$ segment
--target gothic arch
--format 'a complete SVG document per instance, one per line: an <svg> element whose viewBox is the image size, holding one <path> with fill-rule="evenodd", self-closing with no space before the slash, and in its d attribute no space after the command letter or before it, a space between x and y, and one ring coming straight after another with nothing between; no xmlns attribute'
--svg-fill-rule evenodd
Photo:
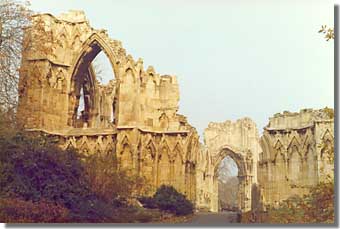
<svg viewBox="0 0 340 229"><path fill-rule="evenodd" d="M93 33L86 41L82 43L81 48L78 55L72 61L70 69L71 77L70 81L69 94L69 107L68 126L77 126L76 122L77 118L77 111L79 107L79 99L81 95L81 89L86 87L86 96L84 95L87 99L84 103L86 104L84 111L83 121L87 122L89 126L93 125L94 120L100 109L99 106L100 104L98 100L98 90L96 87L96 76L91 63L102 50L106 55L113 69L114 76L118 81L119 77L118 64L119 62L113 50L106 40L101 35L97 33Z"/></svg>
<svg viewBox="0 0 340 229"><path fill-rule="evenodd" d="M183 164L185 161L183 154L183 149L179 142L178 141L173 149L173 151L172 151L174 155L172 156L177 157L177 153L180 158Z"/></svg>
<svg viewBox="0 0 340 229"><path fill-rule="evenodd" d="M299 143L298 142L296 139L297 138L293 138L288 147L287 151L288 155L286 156L288 156L288 160L290 160L293 155L293 153L297 153L301 161L302 157L302 155Z"/></svg>
<svg viewBox="0 0 340 229"><path fill-rule="evenodd" d="M153 157L155 157L155 156L157 149L155 144L153 140L152 139L151 137L150 139L145 146L144 149L148 149L148 147L151 151Z"/></svg>
<svg viewBox="0 0 340 229"><path fill-rule="evenodd" d="M273 152L274 151L270 141L269 136L268 137L265 133L261 138L260 141L260 145L263 151L263 160L269 160L271 157L270 152Z"/></svg>
<svg viewBox="0 0 340 229"><path fill-rule="evenodd" d="M213 180L214 192L218 194L218 184L217 180L218 176L218 168L221 162L224 158L228 156L233 159L236 164L238 168L239 187L238 196L238 207L241 211L245 211L249 210L251 205L252 199L251 193L252 187L254 180L253 175L251 169L248 168L257 166L253 164L249 167L249 163L254 163L253 159L249 161L246 157L247 157L247 152L244 152L237 149L228 145L224 145L218 150L218 154L213 158ZM218 195L213 198L213 205L214 211L218 211Z"/></svg>
<svg viewBox="0 0 340 229"><path fill-rule="evenodd" d="M300 144L296 137L294 136L290 142L290 143L287 148L288 152L288 158L291 158L293 152L296 152L292 150L295 148L297 153L298 153L300 158L302 158L300 146Z"/></svg>
<svg viewBox="0 0 340 229"><path fill-rule="evenodd" d="M286 161L286 159L287 159L285 154L284 151L284 147L280 140L277 140L275 144L274 145L273 150L274 148L273 153L272 157L273 155L272 161L275 162L276 162L276 160L279 154L281 154L283 156L283 160Z"/></svg>
<svg viewBox="0 0 340 229"><path fill-rule="evenodd" d="M230 157L234 160L238 167L239 171L239 176L244 176L247 174L246 167L245 163L246 163L244 156L243 157L242 153L238 152L230 146L225 146L221 147L217 156L214 160L214 173L215 177L217 175L217 171L220 164L223 159L228 156Z"/></svg>
<svg viewBox="0 0 340 229"><path fill-rule="evenodd" d="M157 159L157 186L161 184L168 184L171 182L170 164L170 157L171 157L170 153L170 149L168 145L165 140L161 142L159 152Z"/></svg>
<svg viewBox="0 0 340 229"><path fill-rule="evenodd" d="M93 33L87 40L83 42L82 47L80 51L78 56L72 61L71 68L72 78L74 77L78 68L83 64L81 60L88 58L92 59L89 63L93 62L92 61L99 52L102 51L106 54L110 62L116 78L118 79L119 77L119 68L118 64L119 62L118 58L110 46L105 40L102 36L97 33Z"/></svg>
<svg viewBox="0 0 340 229"><path fill-rule="evenodd" d="M307 129L306 133L305 140L304 138L303 144L301 148L302 148L303 152L305 152L305 155L303 156L306 156L308 148L309 146L310 148L313 144L313 138L309 131Z"/></svg>
<svg viewBox="0 0 340 229"><path fill-rule="evenodd" d="M321 140L324 141L324 142L328 140L332 142L333 142L334 137L331 133L329 129L327 129L322 136Z"/></svg>
<svg viewBox="0 0 340 229"><path fill-rule="evenodd" d="M121 145L125 145L126 144L131 145L129 139L127 135L124 135L124 136L121 141Z"/></svg>

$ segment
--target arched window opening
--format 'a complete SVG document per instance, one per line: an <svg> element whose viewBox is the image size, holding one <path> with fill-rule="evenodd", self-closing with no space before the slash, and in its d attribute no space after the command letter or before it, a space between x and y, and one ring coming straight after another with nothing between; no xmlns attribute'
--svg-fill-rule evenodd
<svg viewBox="0 0 340 229"><path fill-rule="evenodd" d="M97 42L93 42L88 50L86 50L78 61L72 77L72 86L75 92L70 94L71 118L68 125L78 128L84 127L97 128L108 128L115 124L116 124L115 118L116 104L116 81L114 71L111 62L106 54L102 49L102 47Z"/></svg>
<svg viewBox="0 0 340 229"><path fill-rule="evenodd" d="M83 88L81 88L80 91L79 105L77 111L77 119L80 119L82 115L82 111L86 110L85 109L85 105L84 96Z"/></svg>
<svg viewBox="0 0 340 229"><path fill-rule="evenodd" d="M218 193L219 201L218 199L219 207L219 211L237 211L239 205L238 200L239 202L238 194L239 196L239 181L238 177L239 169L236 163L230 156L226 156L221 162L219 166L217 171L218 179Z"/></svg>
<svg viewBox="0 0 340 229"><path fill-rule="evenodd" d="M101 52L99 52L92 62L92 66L93 66L96 77L96 78L101 85L108 85L111 80L115 80L114 75L114 71L110 62L110 61L107 56L102 50Z"/></svg>

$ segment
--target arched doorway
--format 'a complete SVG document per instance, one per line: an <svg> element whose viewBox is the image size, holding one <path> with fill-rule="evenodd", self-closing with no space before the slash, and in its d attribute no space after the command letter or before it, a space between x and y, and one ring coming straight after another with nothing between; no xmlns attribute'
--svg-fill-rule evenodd
<svg viewBox="0 0 340 229"><path fill-rule="evenodd" d="M241 152L229 146L223 146L219 151L219 152L214 159L214 167L213 186L214 194L212 200L212 211L216 212L220 210L219 207L219 197L218 193L219 189L219 170L221 163L225 158L229 157L234 161L237 166L238 170L238 189L237 202L238 204L237 209L243 212L251 210L251 200L252 184L255 183L254 178L252 172L255 165L254 165L251 153L249 152Z"/></svg>
<svg viewBox="0 0 340 229"><path fill-rule="evenodd" d="M238 168L236 163L230 156L226 156L221 162L219 166L217 171L218 175L218 200L219 208L218 206L219 211L234 211L238 210L239 203L237 202L239 201L238 197L239 191Z"/></svg>
<svg viewBox="0 0 340 229"><path fill-rule="evenodd" d="M69 103L68 126L79 128L80 127L102 128L109 127L116 124L116 106L117 100L116 96L117 86L117 64L113 61L114 55L111 49L101 37L94 33L83 45L82 50L73 65L69 96ZM104 70L106 74L105 79L101 78ZM106 76L108 71L110 71L110 75ZM99 65L104 64L104 67Z"/></svg>

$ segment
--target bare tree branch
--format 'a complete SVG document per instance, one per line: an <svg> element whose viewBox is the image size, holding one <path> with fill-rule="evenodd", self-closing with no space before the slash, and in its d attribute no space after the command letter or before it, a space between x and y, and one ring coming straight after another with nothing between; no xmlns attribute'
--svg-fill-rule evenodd
<svg viewBox="0 0 340 229"><path fill-rule="evenodd" d="M19 76L18 70L21 62L22 47L24 33L24 29L30 24L31 11L27 8L29 4L25 2L13 0L0 0L0 111L4 111L15 110L16 108L18 97L17 88Z"/></svg>

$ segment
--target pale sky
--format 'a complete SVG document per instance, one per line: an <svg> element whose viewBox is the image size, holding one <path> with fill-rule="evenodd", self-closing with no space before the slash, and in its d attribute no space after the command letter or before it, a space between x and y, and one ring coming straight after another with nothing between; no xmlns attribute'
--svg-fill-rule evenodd
<svg viewBox="0 0 340 229"><path fill-rule="evenodd" d="M142 56L145 66L152 65L158 73L177 75L180 89L180 113L188 117L188 121L202 134L210 121L220 122L227 120L234 120L247 116L255 121L260 132L274 114L285 110L298 111L303 108L313 108L334 107L334 41L327 42L318 31L323 23L333 27L333 1L296 1L269 1L241 0L237 1L207 0L170 1L154 0L133 1L127 0L116 1L102 0L31 0L31 7L35 12L58 14L71 10L84 10L93 28L107 30L111 38L122 41L124 47L136 60Z"/></svg>

